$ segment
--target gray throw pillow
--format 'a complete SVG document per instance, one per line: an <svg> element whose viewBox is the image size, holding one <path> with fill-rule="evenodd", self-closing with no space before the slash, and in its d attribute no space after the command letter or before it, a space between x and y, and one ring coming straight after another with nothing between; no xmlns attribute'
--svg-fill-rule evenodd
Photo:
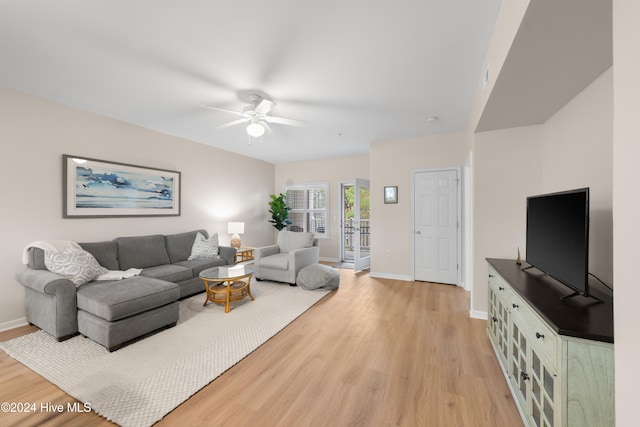
<svg viewBox="0 0 640 427"><path fill-rule="evenodd" d="M218 234L214 233L209 239L205 238L202 233L198 232L195 239L192 249L191 254L188 258L188 260L194 260L212 258L219 258L219 249Z"/></svg>
<svg viewBox="0 0 640 427"><path fill-rule="evenodd" d="M79 286L89 282L100 275L107 273L109 271L100 265L94 257L88 252L70 245L62 252L45 251L44 256L44 261L48 270L62 275L68 278L77 286Z"/></svg>

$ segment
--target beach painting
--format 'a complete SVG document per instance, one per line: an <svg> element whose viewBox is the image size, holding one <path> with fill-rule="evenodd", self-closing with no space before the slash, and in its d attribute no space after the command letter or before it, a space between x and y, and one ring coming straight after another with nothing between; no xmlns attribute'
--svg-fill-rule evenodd
<svg viewBox="0 0 640 427"><path fill-rule="evenodd" d="M63 217L68 218L148 216L180 216L180 172L99 160L70 155L63 155L64 198L63 203L64 208Z"/></svg>

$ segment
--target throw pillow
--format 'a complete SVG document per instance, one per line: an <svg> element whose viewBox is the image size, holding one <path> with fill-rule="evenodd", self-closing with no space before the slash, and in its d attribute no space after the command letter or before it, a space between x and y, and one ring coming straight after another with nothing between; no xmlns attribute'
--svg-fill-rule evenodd
<svg viewBox="0 0 640 427"><path fill-rule="evenodd" d="M192 249L191 254L188 258L188 260L194 260L212 258L219 258L219 249L218 234L214 233L209 239L206 239L202 233L198 232L195 239Z"/></svg>
<svg viewBox="0 0 640 427"><path fill-rule="evenodd" d="M63 275L71 280L77 287L89 282L100 275L109 271L100 265L94 257L88 252L72 246L68 246L63 252L45 251L44 256L45 265L49 271Z"/></svg>

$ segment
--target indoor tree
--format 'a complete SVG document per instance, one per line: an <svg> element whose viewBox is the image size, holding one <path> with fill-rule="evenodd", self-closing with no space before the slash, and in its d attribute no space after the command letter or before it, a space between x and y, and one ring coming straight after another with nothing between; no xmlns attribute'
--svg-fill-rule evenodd
<svg viewBox="0 0 640 427"><path fill-rule="evenodd" d="M273 219L269 220L278 231L282 230L286 227L292 223L288 219L290 207L286 205L286 196L281 193L278 196L274 195L270 195L272 201L268 202L270 207L269 211Z"/></svg>

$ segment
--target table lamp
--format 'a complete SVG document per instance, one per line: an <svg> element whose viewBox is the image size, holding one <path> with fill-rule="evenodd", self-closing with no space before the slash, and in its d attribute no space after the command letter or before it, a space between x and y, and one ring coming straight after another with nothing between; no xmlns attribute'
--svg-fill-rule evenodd
<svg viewBox="0 0 640 427"><path fill-rule="evenodd" d="M230 245L235 248L240 248L241 244L241 240L239 234L244 234L244 222L228 222L228 233L233 234L231 240Z"/></svg>

